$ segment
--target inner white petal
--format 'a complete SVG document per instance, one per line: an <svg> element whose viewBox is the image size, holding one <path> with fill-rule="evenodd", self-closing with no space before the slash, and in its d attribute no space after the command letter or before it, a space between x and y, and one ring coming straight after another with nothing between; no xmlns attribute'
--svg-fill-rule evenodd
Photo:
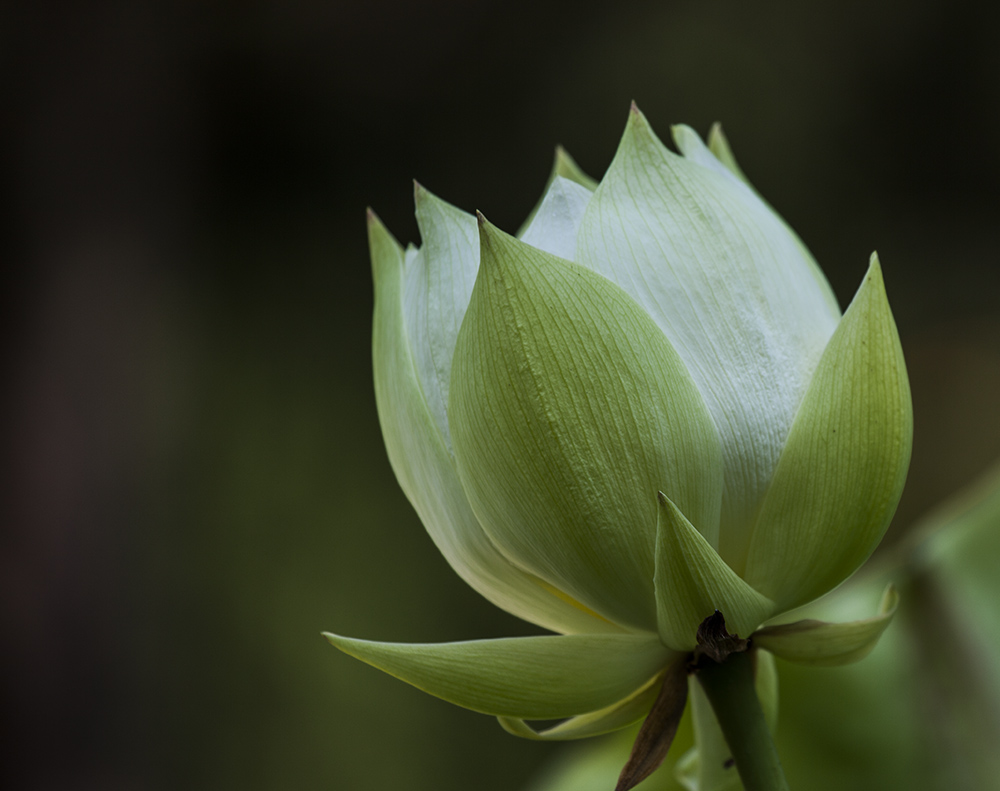
<svg viewBox="0 0 1000 791"><path fill-rule="evenodd" d="M538 249L568 260L574 260L576 249L577 232L588 204L593 194L589 189L558 175L553 181L529 227L521 237L522 241Z"/></svg>

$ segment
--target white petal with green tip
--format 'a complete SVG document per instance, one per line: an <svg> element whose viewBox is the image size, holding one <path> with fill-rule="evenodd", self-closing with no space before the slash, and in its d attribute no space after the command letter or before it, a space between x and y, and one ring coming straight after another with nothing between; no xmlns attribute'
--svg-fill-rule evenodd
<svg viewBox="0 0 1000 791"><path fill-rule="evenodd" d="M554 163L552 175L563 177L580 185L592 192L597 188L598 181L586 174L569 153L561 145L556 147Z"/></svg>
<svg viewBox="0 0 1000 791"><path fill-rule="evenodd" d="M585 173L562 146L557 146L551 171L539 200L519 229L516 235L520 239L532 223L544 200L556 178L561 177L585 188L591 193L595 190L598 182Z"/></svg>
<svg viewBox="0 0 1000 791"><path fill-rule="evenodd" d="M595 736L615 731L628 726L644 718L649 711L659 692L663 679L662 675L657 675L641 688L626 698L600 710L577 716L542 731L535 730L522 719L500 717L499 722L505 730L513 735L533 740L548 741L572 740Z"/></svg>
<svg viewBox="0 0 1000 791"><path fill-rule="evenodd" d="M451 445L446 413L452 361L456 338L469 301L479 264L479 245L476 219L435 196L416 182L414 191L416 216L423 244L406 262L403 306L409 342L426 402L449 450Z"/></svg>
<svg viewBox="0 0 1000 791"><path fill-rule="evenodd" d="M369 233L375 290L375 310L373 332L373 363L377 406L388 455L398 481L442 554L466 582L496 605L520 617L556 631L567 632L621 631L617 627L578 606L510 563L494 547L478 523L462 489L455 466L437 424L426 403L411 350L403 312L404 251L374 215L369 215Z"/></svg>
<svg viewBox="0 0 1000 791"><path fill-rule="evenodd" d="M798 235L760 194L749 181L737 162L720 124L716 123L711 128L708 140L708 149L721 164L740 181L747 185L752 192L772 213L793 239L800 252L809 264L813 276L823 294L831 315L840 316L839 303L822 270L804 243ZM698 151L697 145L690 140L690 136L685 135L685 146L674 136L679 148L688 156L687 143L691 142L691 152ZM696 132L691 131L691 135L697 138ZM697 156L702 157L700 151Z"/></svg>
<svg viewBox="0 0 1000 791"><path fill-rule="evenodd" d="M615 281L650 314L682 357L703 395L720 432L726 474L719 553L740 572L753 513L768 484L798 406L823 349L839 320L793 237L765 205L733 178L667 151L637 109L633 110L616 156L588 206L578 237L577 261Z"/></svg>
<svg viewBox="0 0 1000 791"><path fill-rule="evenodd" d="M636 691L662 670L672 655L654 636L622 635L580 635L528 637L435 644L406 644L365 641L324 633L328 640L342 651L442 699L481 713L523 719L550 719L573 716L609 706Z"/></svg>
<svg viewBox="0 0 1000 791"><path fill-rule="evenodd" d="M869 556L882 537L895 510L906 475L912 442L912 413L909 387L901 347L886 295L877 257L873 255L867 275L824 353L798 414L754 527L744 578L755 588L779 603L785 609L799 606L827 592L849 576Z"/></svg>
<svg viewBox="0 0 1000 791"><path fill-rule="evenodd" d="M655 581L660 636L664 644L679 651L694 650L698 626L718 609L725 616L727 632L746 638L763 622L775 613L775 604L752 588L735 574L668 497L661 495L657 532Z"/></svg>
<svg viewBox="0 0 1000 791"><path fill-rule="evenodd" d="M671 127L671 134L675 144L680 152L687 160L712 170L722 175L738 188L749 191L751 195L755 195L749 183L741 171L735 171L728 164L721 161L716 155L702 140L696 131L684 124L679 124ZM735 158L729 161L735 166Z"/></svg>
<svg viewBox="0 0 1000 791"><path fill-rule="evenodd" d="M524 242L544 251L569 260L573 260L575 253L578 228L593 192L565 178L557 176L553 181L530 225L520 238Z"/></svg>
<svg viewBox="0 0 1000 791"><path fill-rule="evenodd" d="M726 136L720 123L716 122L711 127L707 141L707 146L716 159L738 178L749 186L752 186L736 159Z"/></svg>
<svg viewBox="0 0 1000 791"><path fill-rule="evenodd" d="M891 584L885 591L876 616L864 620L842 623L831 623L815 620L805 620L792 623L766 627L758 631L753 637L754 644L790 662L806 665L821 666L837 666L859 661L870 653L889 624L898 607L899 595Z"/></svg>
<svg viewBox="0 0 1000 791"><path fill-rule="evenodd" d="M481 272L459 336L453 370L449 416L459 473L475 512L487 533L508 557L612 621L632 628L657 631L653 579L657 490L666 491L714 541L721 487L721 467L716 433L701 397L673 348L647 315L620 289L596 273L539 251L482 221Z"/></svg>

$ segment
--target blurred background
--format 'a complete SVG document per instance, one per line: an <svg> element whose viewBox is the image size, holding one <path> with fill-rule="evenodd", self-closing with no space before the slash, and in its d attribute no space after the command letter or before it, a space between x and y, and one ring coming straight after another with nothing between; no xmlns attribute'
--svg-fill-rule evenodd
<svg viewBox="0 0 1000 791"><path fill-rule="evenodd" d="M33 1L0 6L0 235L5 479L0 537L0 667L2 674L0 783L15 789L515 789L560 749L508 737L492 719L453 708L336 652L319 635L323 629L374 639L433 641L531 633L468 589L440 558L396 484L382 446L371 382L369 335L372 293L363 214L370 203L401 241L418 241L410 179L513 232L536 202L559 142L596 178L608 167L634 98L665 139L671 123L686 122L702 132L721 120L745 172L810 246L845 305L878 249L911 372L916 420L913 467L890 542L919 514L1000 456L1000 6L991 3L830 1L566 3L526 0L167 2L163 0Z"/></svg>

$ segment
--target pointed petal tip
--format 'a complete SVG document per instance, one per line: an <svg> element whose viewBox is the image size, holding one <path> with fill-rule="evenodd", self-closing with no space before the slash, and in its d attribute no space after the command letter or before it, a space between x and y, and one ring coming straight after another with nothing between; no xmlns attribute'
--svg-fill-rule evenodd
<svg viewBox="0 0 1000 791"><path fill-rule="evenodd" d="M869 265L861 285L858 290L859 292L867 286L875 287L879 287L884 295L885 290L885 286L883 273L877 252L873 251L869 259Z"/></svg>
<svg viewBox="0 0 1000 791"><path fill-rule="evenodd" d="M581 185L592 191L598 186L598 181L587 175L569 153L563 145L557 145L549 184L557 177L562 177Z"/></svg>
<svg viewBox="0 0 1000 791"><path fill-rule="evenodd" d="M648 126L648 122L644 115L634 100L633 100L630 106L629 117L626 126L626 133L631 130Z"/></svg>
<svg viewBox="0 0 1000 791"><path fill-rule="evenodd" d="M492 266L495 262L496 254L487 252L501 239L502 235L499 231L485 216L480 210L475 211L478 227L480 251L480 266Z"/></svg>
<svg viewBox="0 0 1000 791"><path fill-rule="evenodd" d="M417 179L413 179L413 191L415 204L417 203L429 193L424 186L419 183Z"/></svg>
<svg viewBox="0 0 1000 791"><path fill-rule="evenodd" d="M662 148L670 154L674 154L663 145L653 129L648 119L633 100L630 110L629 116L622 139L643 140L642 146L652 142L657 148Z"/></svg>
<svg viewBox="0 0 1000 791"><path fill-rule="evenodd" d="M371 264L375 275L387 267L391 267L402 261L403 249L399 243L375 212L369 207L366 211L368 241Z"/></svg>
<svg viewBox="0 0 1000 791"><path fill-rule="evenodd" d="M398 246L398 243L379 216L371 207L366 207L366 223L370 241L378 236L384 236L389 238L392 242Z"/></svg>
<svg viewBox="0 0 1000 791"><path fill-rule="evenodd" d="M661 491L657 491L657 498L658 502L662 507L666 507L669 501L668 497Z"/></svg>
<svg viewBox="0 0 1000 791"><path fill-rule="evenodd" d="M716 153L716 147L721 146L728 148L728 141L724 131L721 121L715 121L711 126L708 135L706 139L706 143L713 152Z"/></svg>
<svg viewBox="0 0 1000 791"><path fill-rule="evenodd" d="M481 211L476 210L476 215L478 226L480 250L480 265L486 264L491 265L497 263L495 252L487 253L491 248L495 251L497 244L502 247L508 236L488 220Z"/></svg>

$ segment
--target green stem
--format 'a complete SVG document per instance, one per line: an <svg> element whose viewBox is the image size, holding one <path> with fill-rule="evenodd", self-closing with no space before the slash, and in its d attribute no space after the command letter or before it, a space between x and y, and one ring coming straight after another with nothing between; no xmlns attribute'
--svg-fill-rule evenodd
<svg viewBox="0 0 1000 791"><path fill-rule="evenodd" d="M752 658L749 652L732 653L723 663L708 662L697 671L697 677L705 691L731 752L746 791L788 791L788 786L755 689Z"/></svg>

